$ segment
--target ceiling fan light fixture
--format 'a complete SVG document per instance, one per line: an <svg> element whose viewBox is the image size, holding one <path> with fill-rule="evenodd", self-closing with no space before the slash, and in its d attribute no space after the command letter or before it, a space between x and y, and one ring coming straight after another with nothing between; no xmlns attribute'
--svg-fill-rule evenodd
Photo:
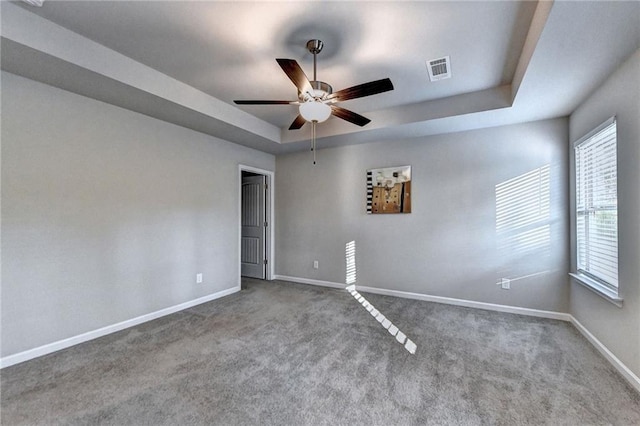
<svg viewBox="0 0 640 426"><path fill-rule="evenodd" d="M311 139L312 143L311 149L314 154L314 165L315 163L316 133L316 124L326 121L331 115L361 127L367 125L371 120L335 104L340 102L369 96L393 90L393 85L390 79L386 78L346 88L334 93L330 84L317 80L317 54L321 52L323 44L320 40L314 39L307 42L307 49L313 56L313 79L309 79L295 59L276 58L277 63L298 90L298 101L270 100L233 100L237 105L299 105L299 114L289 127L289 130L298 130L307 122L311 123L312 135Z"/></svg>
<svg viewBox="0 0 640 426"><path fill-rule="evenodd" d="M306 120L310 122L318 122L318 123L326 121L330 116L332 111L331 107L322 102L313 100L307 102L301 103L299 107L299 112L302 117Z"/></svg>

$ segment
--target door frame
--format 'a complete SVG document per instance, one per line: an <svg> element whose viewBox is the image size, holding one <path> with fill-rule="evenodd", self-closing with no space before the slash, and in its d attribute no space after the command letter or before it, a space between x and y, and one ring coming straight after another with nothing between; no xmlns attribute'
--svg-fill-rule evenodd
<svg viewBox="0 0 640 426"><path fill-rule="evenodd" d="M274 198L275 190L274 177L275 173L272 171L261 169L247 165L239 164L238 173L238 185L237 189L238 199L238 287L241 287L241 246L242 242L241 238L242 224L242 172L245 171L266 176L267 191L265 193L265 220L268 225L265 234L265 257L267 260L267 267L265 271L265 280L273 280L275 275L274 271L275 259L275 229Z"/></svg>

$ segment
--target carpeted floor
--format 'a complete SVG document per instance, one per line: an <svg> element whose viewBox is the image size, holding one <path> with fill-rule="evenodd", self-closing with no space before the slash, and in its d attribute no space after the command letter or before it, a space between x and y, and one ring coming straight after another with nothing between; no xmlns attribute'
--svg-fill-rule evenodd
<svg viewBox="0 0 640 426"><path fill-rule="evenodd" d="M184 425L311 425L523 425L640 425L640 396L570 324L564 322L366 294L366 298L418 345L413 356L346 291L280 282L245 280L242 292L31 361L1 370L1 421L3 425L37 424Z"/></svg>

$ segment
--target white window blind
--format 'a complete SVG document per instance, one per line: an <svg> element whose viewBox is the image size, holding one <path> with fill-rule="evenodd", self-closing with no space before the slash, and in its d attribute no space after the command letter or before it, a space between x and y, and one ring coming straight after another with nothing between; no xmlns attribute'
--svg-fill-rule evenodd
<svg viewBox="0 0 640 426"><path fill-rule="evenodd" d="M617 292L618 284L618 237L617 214L617 143L615 118L611 118L575 144L576 186L576 229L577 265L578 273L583 274Z"/></svg>

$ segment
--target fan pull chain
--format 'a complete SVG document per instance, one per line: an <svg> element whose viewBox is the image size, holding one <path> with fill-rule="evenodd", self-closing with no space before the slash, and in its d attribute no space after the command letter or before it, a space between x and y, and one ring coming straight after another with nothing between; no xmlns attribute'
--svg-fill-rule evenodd
<svg viewBox="0 0 640 426"><path fill-rule="evenodd" d="M316 121L312 121L312 133L311 150L313 153L313 164L316 165Z"/></svg>

